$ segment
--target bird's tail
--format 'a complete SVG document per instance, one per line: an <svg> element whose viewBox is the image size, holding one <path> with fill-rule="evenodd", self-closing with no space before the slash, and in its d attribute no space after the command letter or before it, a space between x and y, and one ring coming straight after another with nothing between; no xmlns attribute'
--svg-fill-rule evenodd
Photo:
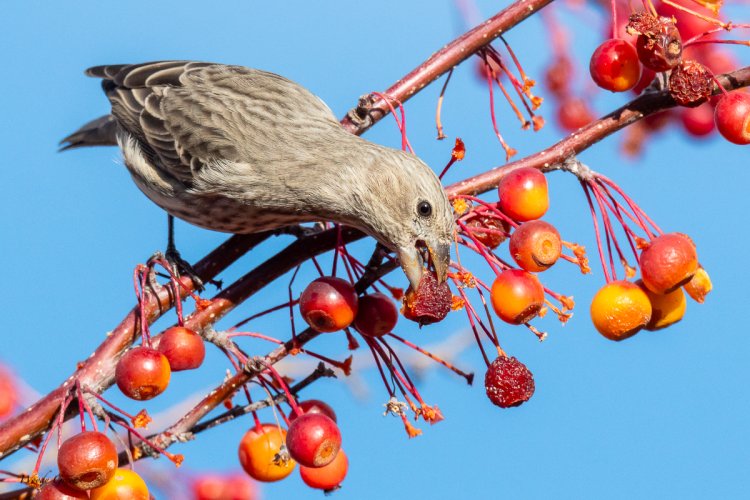
<svg viewBox="0 0 750 500"><path fill-rule="evenodd" d="M97 146L112 146L117 145L116 137L117 123L112 115L105 115L87 123L71 134L60 141L60 151L63 151L80 147Z"/></svg>

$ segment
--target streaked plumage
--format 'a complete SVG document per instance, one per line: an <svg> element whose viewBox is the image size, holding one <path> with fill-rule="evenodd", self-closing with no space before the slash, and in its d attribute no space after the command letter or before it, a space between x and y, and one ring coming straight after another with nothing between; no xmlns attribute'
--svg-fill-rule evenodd
<svg viewBox="0 0 750 500"><path fill-rule="evenodd" d="M234 233L251 233L301 222L329 220L357 227L399 253L405 271L413 285L422 273L415 245L421 241L429 247L441 278L447 266L454 225L451 209L437 176L416 156L369 142L344 131L328 107L319 98L297 84L275 74L238 66L178 61L167 61L134 65L99 66L89 69L86 74L103 79L103 87L112 105L112 116L96 119L65 139L65 148L119 143L127 167L137 185L149 198L172 215L205 228ZM419 215L417 206L425 200L433 207L430 216Z"/></svg>

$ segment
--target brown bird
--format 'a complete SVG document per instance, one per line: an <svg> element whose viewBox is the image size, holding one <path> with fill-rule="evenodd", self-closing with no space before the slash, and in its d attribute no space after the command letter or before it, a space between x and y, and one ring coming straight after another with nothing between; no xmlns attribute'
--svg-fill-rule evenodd
<svg viewBox="0 0 750 500"><path fill-rule="evenodd" d="M63 149L96 145L119 145L132 178L143 193L170 214L204 228L231 233L252 233L310 221L333 221L358 228L398 254L403 271L416 289L423 271L422 247L426 245L441 283L446 278L454 229L453 212L438 178L426 164L412 154L378 145L346 132L323 101L299 85L276 74L238 66L196 62L166 61L132 65L109 65L90 68L85 74L103 79L102 86L112 105L112 114L92 121L63 140Z"/></svg>

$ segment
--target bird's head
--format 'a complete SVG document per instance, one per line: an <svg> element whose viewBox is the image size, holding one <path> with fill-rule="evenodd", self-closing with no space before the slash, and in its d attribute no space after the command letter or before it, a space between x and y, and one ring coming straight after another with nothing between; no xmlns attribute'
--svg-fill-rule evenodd
<svg viewBox="0 0 750 500"><path fill-rule="evenodd" d="M371 196L378 200L377 206L380 213L372 214L376 221L371 234L398 254L401 266L413 288L417 289L424 270L424 260L427 256L434 267L440 284L446 280L450 259L450 249L454 239L455 223L451 206L439 179L427 165L414 155L396 150L388 150L370 170L368 188Z"/></svg>

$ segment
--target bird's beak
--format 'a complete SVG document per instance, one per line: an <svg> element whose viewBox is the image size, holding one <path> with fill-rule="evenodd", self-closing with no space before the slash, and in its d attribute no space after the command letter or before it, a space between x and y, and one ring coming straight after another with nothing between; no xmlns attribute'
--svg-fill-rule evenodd
<svg viewBox="0 0 750 500"><path fill-rule="evenodd" d="M417 290L424 270L424 264L420 250L417 245L398 248L398 254L401 265L411 285L412 289ZM436 240L425 243L428 250L437 275L437 279L439 283L445 282L447 275L450 259L450 244L437 242L439 241Z"/></svg>

